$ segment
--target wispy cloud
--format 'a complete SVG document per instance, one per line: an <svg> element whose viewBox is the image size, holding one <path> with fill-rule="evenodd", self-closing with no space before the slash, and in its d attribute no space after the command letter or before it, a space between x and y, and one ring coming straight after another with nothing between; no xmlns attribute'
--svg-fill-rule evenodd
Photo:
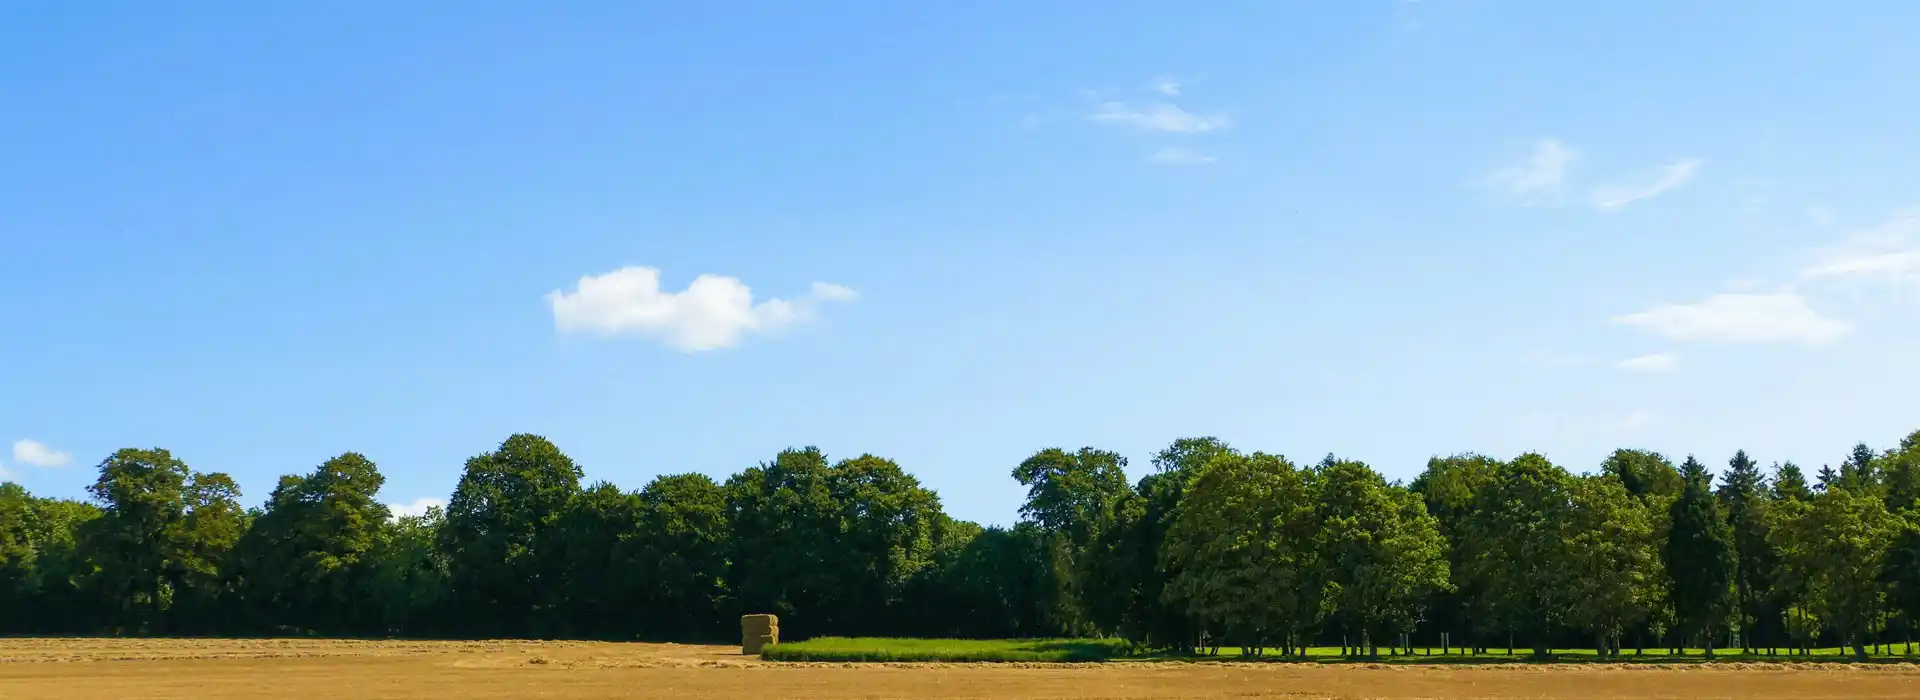
<svg viewBox="0 0 1920 700"><path fill-rule="evenodd" d="M1164 78L1154 82L1150 87L1152 91L1166 96L1173 97L1179 96L1182 88L1181 83L1176 80L1169 78Z"/></svg>
<svg viewBox="0 0 1920 700"><path fill-rule="evenodd" d="M1481 178L1481 185L1503 199L1524 204L1543 204L1557 199L1565 189L1569 170L1578 157L1578 153L1556 139L1546 138L1534 143L1526 157L1519 162L1498 168Z"/></svg>
<svg viewBox="0 0 1920 700"><path fill-rule="evenodd" d="M559 333L591 333L607 336L632 335L653 339L689 354L732 347L750 333L772 333L813 318L822 302L851 302L859 297L854 290L836 284L815 282L808 294L792 300L774 299L754 303L750 288L735 277L701 274L682 292L664 292L660 287L660 272L657 268L629 266L602 275L583 276L573 292L554 291L546 295Z"/></svg>
<svg viewBox="0 0 1920 700"><path fill-rule="evenodd" d="M40 442L29 439L21 439L12 444L12 460L17 463L44 468L60 468L70 463L71 455L67 452L56 450Z"/></svg>
<svg viewBox="0 0 1920 700"><path fill-rule="evenodd" d="M1156 103L1144 105L1134 105L1122 102L1110 101L1100 104L1090 118L1097 122L1132 127L1144 131L1168 133L1199 133L1227 129L1233 123L1225 115L1197 115L1170 103Z"/></svg>
<svg viewBox="0 0 1920 700"><path fill-rule="evenodd" d="M1217 158L1184 148L1166 148L1158 151L1148 158L1150 162L1163 165L1201 165L1215 162Z"/></svg>
<svg viewBox="0 0 1920 700"><path fill-rule="evenodd" d="M1797 293L1784 291L1771 293L1721 293L1697 303L1658 305L1643 311L1613 317L1614 322L1639 328L1675 340L1758 344L1777 343L1824 344L1840 338L1852 330L1851 324L1823 316L1815 310Z"/></svg>
<svg viewBox="0 0 1920 700"><path fill-rule="evenodd" d="M1686 158L1660 167L1650 172L1619 182L1605 184L1595 187L1591 194L1591 199L1594 206L1602 211L1610 212L1617 211L1633 203L1653 198L1685 185L1693 179L1705 162L1696 158Z"/></svg>
<svg viewBox="0 0 1920 700"><path fill-rule="evenodd" d="M1662 373L1678 371L1679 361L1675 355L1660 353L1655 353L1629 358L1618 362L1616 367L1628 371L1650 373Z"/></svg>
<svg viewBox="0 0 1920 700"><path fill-rule="evenodd" d="M1840 245L1820 251L1814 257L1815 261L1802 270L1801 279L1812 281L1827 281L1893 285L1920 285L1920 239L1920 209L1899 212L1880 224L1852 234Z"/></svg>

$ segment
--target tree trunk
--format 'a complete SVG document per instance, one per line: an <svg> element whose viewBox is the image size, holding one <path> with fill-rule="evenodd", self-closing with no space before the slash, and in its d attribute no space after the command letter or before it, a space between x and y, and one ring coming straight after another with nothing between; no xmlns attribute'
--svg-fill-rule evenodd
<svg viewBox="0 0 1920 700"><path fill-rule="evenodd" d="M1864 661L1868 660L1868 654L1866 648L1862 643L1856 641L1850 646L1852 646L1856 660L1860 661Z"/></svg>
<svg viewBox="0 0 1920 700"><path fill-rule="evenodd" d="M1714 636L1710 630L1704 635L1704 640L1705 658L1710 661L1715 659L1714 641Z"/></svg>
<svg viewBox="0 0 1920 700"><path fill-rule="evenodd" d="M1608 651L1610 647L1606 633L1598 633L1596 636L1596 658L1605 659L1609 656Z"/></svg>

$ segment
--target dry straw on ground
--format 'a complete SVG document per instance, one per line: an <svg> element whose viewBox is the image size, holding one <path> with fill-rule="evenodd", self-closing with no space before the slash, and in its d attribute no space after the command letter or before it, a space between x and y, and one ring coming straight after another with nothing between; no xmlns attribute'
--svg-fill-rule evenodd
<svg viewBox="0 0 1920 700"><path fill-rule="evenodd" d="M1920 667L1905 664L1767 663L1667 666L1581 664L1466 667L1381 664L1198 663L1004 664L780 664L740 655L738 647L578 642L461 642L284 640L0 639L0 697L6 700L143 698L213 700L272 697L329 700L333 698L561 698L663 698L715 700L764 695L769 687L794 700L858 697L924 700L989 697L1012 700L1039 698L1533 698L1738 698L1742 700L1920 698Z"/></svg>

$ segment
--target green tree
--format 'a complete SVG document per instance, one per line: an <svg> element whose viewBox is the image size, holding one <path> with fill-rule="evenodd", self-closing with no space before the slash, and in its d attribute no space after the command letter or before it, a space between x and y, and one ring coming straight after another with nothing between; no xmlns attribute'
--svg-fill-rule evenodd
<svg viewBox="0 0 1920 700"><path fill-rule="evenodd" d="M448 560L439 548L439 532L445 521L445 509L434 505L421 515L409 515L394 519L378 530L377 542L368 557L372 563L367 592L379 610L378 633L387 635L408 634L436 634L458 629L448 625L448 617L455 613L446 609L448 598Z"/></svg>
<svg viewBox="0 0 1920 700"><path fill-rule="evenodd" d="M1813 492L1808 486L1802 471L1794 462L1789 461L1784 463L1777 463L1774 467L1775 475L1772 481L1772 498L1775 502L1786 501L1805 501L1811 499Z"/></svg>
<svg viewBox="0 0 1920 700"><path fill-rule="evenodd" d="M1865 646L1879 627L1885 604L1886 590L1884 575L1889 551L1905 526L1901 519L1886 511L1883 500L1871 494L1857 494L1839 485L1826 490L1803 508L1796 509L1794 521L1787 525L1786 536L1793 542L1783 549L1788 553L1787 566L1800 583L1808 610L1852 647L1857 658L1866 658Z"/></svg>
<svg viewBox="0 0 1920 700"><path fill-rule="evenodd" d="M1306 474L1281 457L1259 453L1248 455L1224 453L1215 455L1194 477L1168 532L1165 553L1168 571L1178 572L1164 591L1170 602L1184 608L1202 631L1216 639L1225 638L1253 654L1276 641L1285 649L1303 648L1330 603L1321 578L1313 487Z"/></svg>
<svg viewBox="0 0 1920 700"><path fill-rule="evenodd" d="M936 635L981 638L1026 638L1059 636L1067 632L1059 626L1054 602L1059 588L1052 558L1052 536L1030 523L1021 523L1010 529L994 527L973 531L979 526L957 521L951 543L957 551L942 561L940 570L929 574L938 578L938 594L927 599L941 603L931 607L937 613L930 616Z"/></svg>
<svg viewBox="0 0 1920 700"><path fill-rule="evenodd" d="M1572 574L1570 622L1594 636L1598 655L1618 655L1625 630L1647 618L1661 599L1658 588L1663 580L1654 520L1646 505L1628 492L1615 475L1576 477L1571 484L1571 505L1564 537L1568 570Z"/></svg>
<svg viewBox="0 0 1920 700"><path fill-rule="evenodd" d="M645 586L641 558L644 547L641 499L607 482L599 482L575 495L555 523L541 533L538 543L541 558L556 561L558 577L548 592L553 612L536 631L542 635L581 636L612 639L635 639L641 619L639 591Z"/></svg>
<svg viewBox="0 0 1920 700"><path fill-rule="evenodd" d="M1631 449L1617 449L1602 464L1603 473L1613 476L1620 481L1630 494L1652 503L1651 497L1661 497L1666 503L1678 498L1685 485L1683 476L1666 457L1656 452Z"/></svg>
<svg viewBox="0 0 1920 700"><path fill-rule="evenodd" d="M1842 463L1838 478L1842 486L1852 491L1863 492L1874 490L1881 486L1881 475L1875 452L1867 444L1859 443L1854 446L1847 457Z"/></svg>
<svg viewBox="0 0 1920 700"><path fill-rule="evenodd" d="M211 602L220 594L220 564L245 527L244 515L236 501L240 492L230 477L219 473L196 473L164 449L121 449L100 464L98 479L87 490L101 504L102 516L90 523L81 545L98 573L94 581L103 595L119 602L118 626L129 631L162 632L182 623L188 632L206 621ZM185 614L175 613L176 606L185 608Z"/></svg>
<svg viewBox="0 0 1920 700"><path fill-rule="evenodd" d="M1485 543L1475 540L1471 520L1479 492L1492 482L1501 466L1499 461L1482 455L1464 454L1448 457L1431 457L1425 470L1409 487L1423 498L1427 511L1434 516L1443 536L1449 544L1450 587L1436 594L1431 607L1441 629L1463 641L1474 630L1491 631L1499 626L1490 622L1493 617L1478 604L1488 599L1485 591L1479 590L1468 562L1486 549Z"/></svg>
<svg viewBox="0 0 1920 700"><path fill-rule="evenodd" d="M248 609L249 626L265 631L280 626L327 634L348 634L379 631L380 601L369 596L367 587L373 564L369 554L377 547L391 513L376 497L385 480L374 463L361 454L348 452L328 460L306 475L283 477L262 512L239 539L235 556L229 560L226 575Z"/></svg>
<svg viewBox="0 0 1920 700"><path fill-rule="evenodd" d="M727 482L729 520L735 546L729 574L732 590L742 611L780 615L783 633L802 638L839 630L841 621L833 617L840 608L841 568L824 565L826 557L838 547L842 512L829 487L827 456L815 447L783 450L773 460L737 474Z"/></svg>
<svg viewBox="0 0 1920 700"><path fill-rule="evenodd" d="M1487 621L1532 643L1536 655L1548 655L1550 642L1566 620L1574 592L1573 572L1567 561L1565 534L1571 514L1572 475L1539 454L1529 453L1496 467L1493 479L1476 493L1475 505L1465 525L1471 534L1461 544L1470 548L1465 563L1470 584L1482 596L1481 609L1487 611Z"/></svg>
<svg viewBox="0 0 1920 700"><path fill-rule="evenodd" d="M1168 531L1190 482L1208 462L1218 456L1237 454L1227 443L1214 437L1180 438L1154 456L1154 472L1142 477L1135 486L1141 508L1131 532L1131 572L1133 602L1123 631L1130 639L1160 648L1190 644L1195 633L1186 610L1166 603L1166 588L1179 572L1168 569L1162 556Z"/></svg>
<svg viewBox="0 0 1920 700"><path fill-rule="evenodd" d="M472 631L520 637L553 623L559 615L549 593L559 590L560 562L541 557L537 543L566 510L573 497L580 492L581 468L549 441L536 435L519 434L509 437L495 451L469 458L437 535L446 558L453 602L470 612L459 620Z"/></svg>
<svg viewBox="0 0 1920 700"><path fill-rule="evenodd" d="M645 539L641 577L643 588L644 629L662 639L724 639L729 630L722 623L723 612L733 609L728 586L728 558L733 546L726 491L702 473L658 476L640 492L642 535Z"/></svg>
<svg viewBox="0 0 1920 700"><path fill-rule="evenodd" d="M1690 455L1681 468L1686 485L1670 510L1671 529L1665 545L1664 562L1670 575L1670 594L1677 620L1683 635L1699 635L1708 659L1714 658L1714 629L1726 619L1734 603L1733 586L1737 570L1737 558L1732 531L1721 517L1710 489L1712 475Z"/></svg>
<svg viewBox="0 0 1920 700"><path fill-rule="evenodd" d="M838 544L830 553L838 568L841 628L862 633L899 634L910 629L911 618L919 613L905 607L907 592L920 573L932 563L935 530L941 513L940 499L892 461L868 454L837 463L826 475L827 490L838 508Z"/></svg>
<svg viewBox="0 0 1920 700"><path fill-rule="evenodd" d="M1777 617L1767 604L1777 564L1777 556L1768 540L1766 511L1771 501L1766 496L1768 487L1756 463L1741 449L1732 458L1718 494L1729 524L1736 553L1736 602L1743 648L1751 653L1756 644L1755 636L1763 622Z"/></svg>
<svg viewBox="0 0 1920 700"><path fill-rule="evenodd" d="M1360 632L1360 644L1370 656L1378 656L1379 640L1393 633L1410 631L1431 593L1448 587L1447 544L1419 496L1387 483L1377 472L1361 462L1330 460L1317 468L1318 500L1315 516L1322 528L1320 561L1325 569L1336 609Z"/></svg>
<svg viewBox="0 0 1920 700"><path fill-rule="evenodd" d="M1057 448L1044 449L1025 460L1012 471L1015 479L1028 488L1028 498L1020 509L1021 515L1051 536L1056 580L1063 585L1056 608L1063 627L1075 633L1097 632L1097 617L1106 617L1098 606L1090 587L1100 585L1082 564L1099 558L1093 551L1133 497L1124 470L1126 459L1115 453L1087 447L1073 453Z"/></svg>

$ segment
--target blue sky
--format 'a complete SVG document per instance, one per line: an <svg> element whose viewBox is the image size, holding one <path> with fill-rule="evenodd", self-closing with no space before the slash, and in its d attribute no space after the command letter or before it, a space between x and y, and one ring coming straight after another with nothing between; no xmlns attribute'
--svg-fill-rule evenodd
<svg viewBox="0 0 1920 700"><path fill-rule="evenodd" d="M1036 448L1091 445L1123 452L1143 474L1152 452L1178 436L1207 434L1308 462L1332 451L1410 479L1433 453L1541 451L1574 469L1591 469L1613 447L1642 446L1721 464L1738 447L1764 461L1837 462L1856 440L1887 447L1920 424L1920 94L1920 6L1909 3L1423 1L1419 2L1015 3L384 3L14 3L0 15L0 445L0 470L39 493L80 496L95 463L120 446L166 446L198 469L232 472L257 504L277 478L354 449L382 465L391 503L447 496L465 459L522 430L549 436L597 478L635 489L661 472L733 473L794 444L895 458L968 519L1010 523L1023 493L1007 473Z"/></svg>

